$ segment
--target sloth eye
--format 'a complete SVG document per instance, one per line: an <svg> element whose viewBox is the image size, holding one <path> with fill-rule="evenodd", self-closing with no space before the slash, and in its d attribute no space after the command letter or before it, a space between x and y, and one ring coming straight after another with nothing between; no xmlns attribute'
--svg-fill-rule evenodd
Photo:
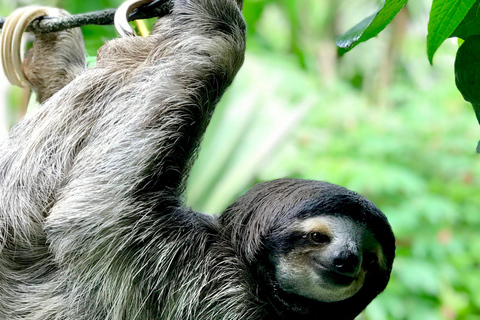
<svg viewBox="0 0 480 320"><path fill-rule="evenodd" d="M330 239L328 236L319 232L313 232L308 235L308 236L311 241L315 243L320 244L328 242Z"/></svg>

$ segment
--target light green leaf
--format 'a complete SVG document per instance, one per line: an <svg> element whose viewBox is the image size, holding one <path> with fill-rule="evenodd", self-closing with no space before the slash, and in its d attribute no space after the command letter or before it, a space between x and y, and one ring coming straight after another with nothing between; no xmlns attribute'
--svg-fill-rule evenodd
<svg viewBox="0 0 480 320"><path fill-rule="evenodd" d="M340 47L341 52L347 52L360 43L366 41L375 36L385 28L393 19L400 10L404 7L408 0L386 0L384 6L376 13L366 18L341 36L337 38L336 43L338 47Z"/></svg>
<svg viewBox="0 0 480 320"><path fill-rule="evenodd" d="M480 35L480 0L477 0L473 6L472 6L467 14L462 21L451 35L450 37L457 37L466 40L469 36L476 35Z"/></svg>
<svg viewBox="0 0 480 320"><path fill-rule="evenodd" d="M432 63L434 54L440 46L452 33L459 25L465 17L470 9L474 4L476 0L434 0L432 6L430 14L430 19L428 25L427 48L427 53L430 63Z"/></svg>

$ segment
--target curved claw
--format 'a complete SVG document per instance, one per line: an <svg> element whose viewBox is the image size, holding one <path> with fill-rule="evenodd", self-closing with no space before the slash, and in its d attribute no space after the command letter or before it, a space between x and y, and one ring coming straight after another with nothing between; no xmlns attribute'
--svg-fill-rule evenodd
<svg viewBox="0 0 480 320"><path fill-rule="evenodd" d="M131 12L135 9L149 3L153 2L155 0L127 0L118 8L115 14L114 19L114 24L117 31L121 37L135 36L135 33L131 26L129 25L128 18Z"/></svg>
<svg viewBox="0 0 480 320"><path fill-rule="evenodd" d="M26 7L18 8L6 19L0 39L0 47L1 45L0 55L4 72L7 78L12 85L16 85L20 87L29 87L30 83L25 74L22 60L21 47L21 43L22 37L28 25L37 18L43 16L57 16L59 11L59 10L55 8L36 6L28 6Z"/></svg>
<svg viewBox="0 0 480 320"><path fill-rule="evenodd" d="M25 75L23 68L22 58L20 50L21 46L21 39L24 32L29 23L39 16L47 15L45 7L31 6L17 9L7 18L4 25L0 41L1 49L0 53L4 72L7 78L12 85L16 85L20 87L27 87L29 83Z"/></svg>

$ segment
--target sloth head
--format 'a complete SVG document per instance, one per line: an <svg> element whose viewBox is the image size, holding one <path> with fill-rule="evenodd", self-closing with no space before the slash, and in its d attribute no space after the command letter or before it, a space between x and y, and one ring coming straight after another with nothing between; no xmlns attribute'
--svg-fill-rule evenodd
<svg viewBox="0 0 480 320"><path fill-rule="evenodd" d="M352 319L365 308L368 303L386 287L390 276L395 251L394 236L385 216L375 205L363 197L345 188L324 182L290 179L282 179L256 185L242 197L238 199L221 215L220 220L237 251L251 269L258 292L278 309L307 314L321 312L323 319Z"/></svg>

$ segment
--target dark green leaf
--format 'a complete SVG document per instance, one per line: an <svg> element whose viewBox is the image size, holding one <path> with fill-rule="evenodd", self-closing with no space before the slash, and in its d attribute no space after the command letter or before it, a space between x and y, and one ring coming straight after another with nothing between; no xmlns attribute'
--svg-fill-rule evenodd
<svg viewBox="0 0 480 320"><path fill-rule="evenodd" d="M473 106L477 119L480 123L480 50L480 36L478 35L468 37L459 49L456 56L455 65L455 79L457 87L466 101L470 102Z"/></svg>
<svg viewBox="0 0 480 320"><path fill-rule="evenodd" d="M470 9L465 17L460 24L451 35L451 37L456 37L466 40L469 36L476 35L480 35L480 0L477 0L473 6Z"/></svg>
<svg viewBox="0 0 480 320"><path fill-rule="evenodd" d="M358 44L366 41L375 36L385 28L393 19L400 10L404 7L408 0L386 0L384 6L376 13L366 18L341 36L337 38L336 43L338 47L340 47L341 51L346 52L350 50Z"/></svg>
<svg viewBox="0 0 480 320"><path fill-rule="evenodd" d="M432 6L430 14L430 19L428 25L427 48L427 53L430 63L432 63L434 54L440 46L452 33L459 25L475 2L475 0L434 0Z"/></svg>

